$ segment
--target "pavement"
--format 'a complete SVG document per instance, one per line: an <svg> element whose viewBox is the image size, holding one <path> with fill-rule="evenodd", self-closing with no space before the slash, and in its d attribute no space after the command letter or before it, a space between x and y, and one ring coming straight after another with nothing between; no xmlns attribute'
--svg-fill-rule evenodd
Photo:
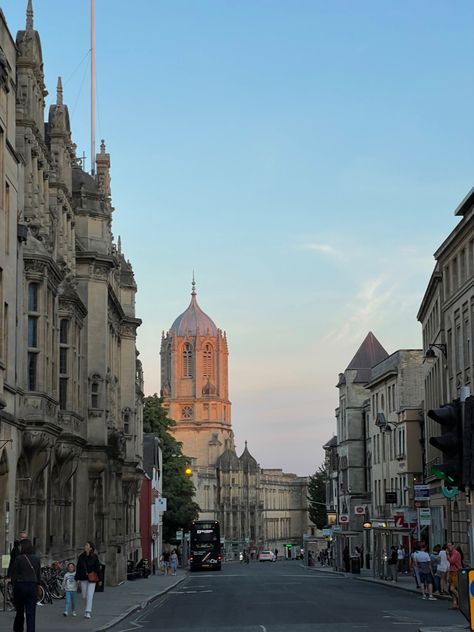
<svg viewBox="0 0 474 632"><path fill-rule="evenodd" d="M63 617L65 600L53 600L53 604L48 604L37 608L36 615L36 632L102 632L111 628L133 613L144 608L160 596L171 590L187 578L187 571L178 569L176 576L151 575L146 579L139 579L132 581L127 581L116 587L105 587L104 593L95 593L91 620L83 617L84 609L81 595L77 595L76 600L77 617ZM0 612L0 630L12 630L15 612Z"/></svg>

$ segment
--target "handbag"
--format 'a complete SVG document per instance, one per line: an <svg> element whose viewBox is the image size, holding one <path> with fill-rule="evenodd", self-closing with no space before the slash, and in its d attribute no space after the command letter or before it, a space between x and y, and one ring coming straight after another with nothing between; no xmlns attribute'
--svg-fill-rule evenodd
<svg viewBox="0 0 474 632"><path fill-rule="evenodd" d="M99 578L98 574L94 571L90 571L92 572L87 573L87 581L91 583L97 583L99 582Z"/></svg>

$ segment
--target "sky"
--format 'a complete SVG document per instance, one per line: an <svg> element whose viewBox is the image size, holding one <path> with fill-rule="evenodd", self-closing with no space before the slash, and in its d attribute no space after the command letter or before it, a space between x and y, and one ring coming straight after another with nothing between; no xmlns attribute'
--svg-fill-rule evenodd
<svg viewBox="0 0 474 632"><path fill-rule="evenodd" d="M315 472L323 459L322 445L334 435L338 372L343 372L370 329L389 353L401 348L421 348L421 327L415 318L434 265L433 253L457 223L453 211L473 185L474 5L470 0L141 0L96 0L97 146L104 137L111 159L114 234L133 266L138 287L137 314L144 321L137 335L147 394L159 393L159 351L162 333L189 304L192 274L195 270L199 305L228 336L230 399L238 454L246 441L259 464L306 476ZM61 75L78 154L90 153L89 81L89 0L34 0L34 22L41 37L49 106ZM0 1L12 34L24 27L26 0Z"/></svg>

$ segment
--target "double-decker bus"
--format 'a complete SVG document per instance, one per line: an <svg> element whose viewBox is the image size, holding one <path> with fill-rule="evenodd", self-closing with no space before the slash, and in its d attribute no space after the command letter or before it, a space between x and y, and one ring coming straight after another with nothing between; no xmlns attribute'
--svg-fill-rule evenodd
<svg viewBox="0 0 474 632"><path fill-rule="evenodd" d="M218 521L212 521L194 521L191 526L190 531L190 553L189 557L190 567L190 571L201 569L221 570L221 564L222 558L221 554L220 531L220 526Z"/></svg>

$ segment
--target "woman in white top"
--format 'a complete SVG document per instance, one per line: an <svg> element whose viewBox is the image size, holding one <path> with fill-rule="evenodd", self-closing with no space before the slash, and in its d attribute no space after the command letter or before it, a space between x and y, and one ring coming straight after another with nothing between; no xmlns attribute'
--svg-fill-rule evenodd
<svg viewBox="0 0 474 632"><path fill-rule="evenodd" d="M446 549L446 545L443 545L438 554L440 559L437 569L437 575L439 575L441 581L440 586L440 594L448 594L447 587L447 572L449 568L449 563L447 559Z"/></svg>

